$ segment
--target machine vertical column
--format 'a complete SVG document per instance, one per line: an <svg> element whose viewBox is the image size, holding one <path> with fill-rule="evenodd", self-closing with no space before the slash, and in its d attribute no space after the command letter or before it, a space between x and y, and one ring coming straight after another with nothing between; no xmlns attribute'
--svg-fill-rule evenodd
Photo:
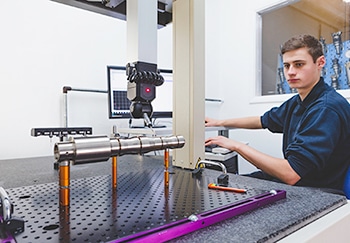
<svg viewBox="0 0 350 243"><path fill-rule="evenodd" d="M129 0L126 1L127 7L127 57L128 64L136 61L140 61L157 64L157 8L157 0Z"/></svg>
<svg viewBox="0 0 350 243"><path fill-rule="evenodd" d="M204 145L205 135L205 54L205 1L201 0L177 0L173 2L173 43L174 47L173 72L173 91L174 103L173 110L173 133L183 135L187 141L183 149L173 152L173 165L183 168L194 169L197 161L205 157Z"/></svg>
<svg viewBox="0 0 350 243"><path fill-rule="evenodd" d="M59 163L59 195L60 205L64 206L68 206L70 202L70 161L63 161Z"/></svg>

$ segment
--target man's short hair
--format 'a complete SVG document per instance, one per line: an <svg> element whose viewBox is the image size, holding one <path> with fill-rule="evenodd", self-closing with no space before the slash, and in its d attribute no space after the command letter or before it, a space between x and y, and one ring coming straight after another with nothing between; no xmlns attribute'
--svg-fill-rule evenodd
<svg viewBox="0 0 350 243"><path fill-rule="evenodd" d="M324 55L322 45L318 39L317 40L314 36L303 34L305 35L300 35L294 36L288 40L282 45L281 49L281 53L282 55L287 52L306 47L308 51L308 53L312 56L314 63L320 56Z"/></svg>

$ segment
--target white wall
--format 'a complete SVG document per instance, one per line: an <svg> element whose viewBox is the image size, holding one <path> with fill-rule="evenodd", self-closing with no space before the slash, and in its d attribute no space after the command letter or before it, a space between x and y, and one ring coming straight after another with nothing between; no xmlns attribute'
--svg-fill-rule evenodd
<svg viewBox="0 0 350 243"><path fill-rule="evenodd" d="M47 137L34 137L30 135L31 128L38 127L58 127L63 126L63 100L62 87L66 85L76 88L107 90L107 84L106 65L126 65L126 22L102 15L47 0L37 0L33 1L19 0L17 1L0 1L0 10L1 35L0 42L0 80L1 84L0 107L1 119L0 134L1 138L0 155L0 160L5 159L53 155L53 144L59 139L55 138L51 140ZM71 92L68 95L68 126L92 126L94 134L110 134L112 125L126 126L126 121L109 121L107 113L107 94ZM159 45L162 51L158 53L158 67L163 68L172 68L172 58L171 26L159 30Z"/></svg>
<svg viewBox="0 0 350 243"><path fill-rule="evenodd" d="M265 0L240 1L238 5L236 1L226 0L215 1L213 0L207 0L206 13L207 49L206 97L218 98L225 101L221 104L207 104L207 115L221 118L225 118L262 115L267 110L273 106L277 106L283 101L273 102L255 102L257 86L256 82L257 78L257 30L259 27L257 24L257 12L281 1ZM240 141L249 142L250 146L276 157L282 157L281 146L281 135L277 134L272 134L265 130L254 131L242 130L230 130L230 137ZM239 169L241 173L247 173L256 169L240 158Z"/></svg>

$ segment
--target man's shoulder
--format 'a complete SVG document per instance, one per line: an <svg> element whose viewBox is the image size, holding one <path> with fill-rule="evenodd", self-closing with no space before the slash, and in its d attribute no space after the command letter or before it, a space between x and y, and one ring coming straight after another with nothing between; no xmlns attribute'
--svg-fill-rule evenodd
<svg viewBox="0 0 350 243"><path fill-rule="evenodd" d="M332 88L325 90L325 92L317 99L316 99L313 106L316 108L316 107L320 107L333 110L337 113L344 113L348 115L346 116L350 116L350 104L346 98L342 95Z"/></svg>
<svg viewBox="0 0 350 243"><path fill-rule="evenodd" d="M326 103L326 104L333 105L340 105L349 106L350 109L350 105L347 99L341 94L334 89L332 88L330 88L325 91L327 92L324 92L323 97Z"/></svg>

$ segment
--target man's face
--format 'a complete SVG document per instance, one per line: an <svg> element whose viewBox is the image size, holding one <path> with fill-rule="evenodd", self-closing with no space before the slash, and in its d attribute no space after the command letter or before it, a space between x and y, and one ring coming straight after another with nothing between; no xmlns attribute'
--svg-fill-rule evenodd
<svg viewBox="0 0 350 243"><path fill-rule="evenodd" d="M320 75L322 69L325 64L325 60L324 56L319 57L316 61L316 63L314 63L312 58L305 47L291 51L289 51L283 54L284 71L285 77L290 87L297 89L299 94L304 98L311 90L315 84L319 81Z"/></svg>

